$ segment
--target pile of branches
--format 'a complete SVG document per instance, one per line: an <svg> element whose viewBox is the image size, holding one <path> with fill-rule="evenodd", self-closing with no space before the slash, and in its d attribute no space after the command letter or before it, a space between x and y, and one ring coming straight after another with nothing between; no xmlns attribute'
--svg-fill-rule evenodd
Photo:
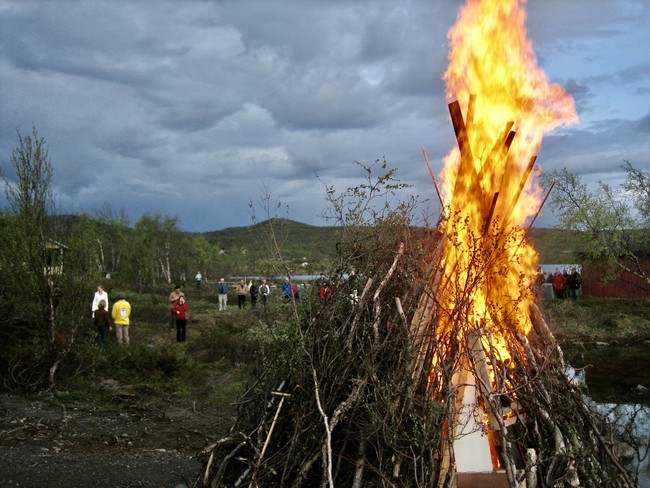
<svg viewBox="0 0 650 488"><path fill-rule="evenodd" d="M324 303L306 296L283 326L276 324L274 347L264 352L267 364L238 404L238 417L228 433L204 450L206 461L203 486L288 486L360 486L455 487L454 437L459 420L459 385L453 376L464 368L474 373L487 365L493 374L489 385L479 374L474 377L481 394L476 407L491 418L481 429L493 436L499 463L512 487L606 486L617 487L636 486L627 471L612 451L616 430L610 422L590 408L579 387L567 377L562 354L536 305L529 308L533 329L526 335L508 323L510 315L503 310L503 323L493 325L507 338L509 357L504 358L498 347L489 347L492 332L472 322L459 305L447 311L436 298L438 265L432 259L450 236L395 225L389 229L376 229L354 239L344 249L340 270L354 268L356 273L334 282L332 299ZM439 330L440 318L454 315L453 330ZM463 304L462 290L456 304ZM516 420L505 425L508 417Z"/></svg>
<svg viewBox="0 0 650 488"><path fill-rule="evenodd" d="M417 395L412 386L408 311L418 305L412 277L417 275L423 252L421 239L408 227L386 233L369 229L367 234L339 248L345 256L338 268L340 272L354 270L354 274L332 281L333 297L327 302L308 305L304 296L293 321L286 323L287 333L276 332L279 341L274 355L269 351L267 367L256 383L240 401L238 418L228 434L204 451L209 456L204 482L209 486L316 486L322 483L331 486L381 486L387 483L429 486L436 477L436 462L433 457L440 443L445 408L438 400Z"/></svg>
<svg viewBox="0 0 650 488"><path fill-rule="evenodd" d="M411 321L414 373L417 390L445 405L445 424L447 435L438 449L448 458L438 473L438 486L454 486L454 432L462 431L463 416L458 413L465 407L459 394L466 382L475 384L478 391L474 416L486 417L484 434L492 435L498 458L498 468L504 470L510 487L608 486L615 487L636 487L636 480L619 457L619 446L636 444L622 429L595 409L577 381L569 377L561 350L545 321L535 296L531 277L521 274L514 284L503 270L506 255L517 259L517 252L524 244L525 230L517 227L505 229L497 223L474 233L459 214L448 228L454 230L437 239L423 263L429 269L423 281L431 287L420 292L420 302ZM487 299L485 315L491 319L489 326L473 315L471 304L477 289L503 299ZM461 248L466 255L456 260L452 273L441 264L448 256L448 247ZM523 322L530 322L530 330L524 331ZM463 246L455 242L461 235Z"/></svg>

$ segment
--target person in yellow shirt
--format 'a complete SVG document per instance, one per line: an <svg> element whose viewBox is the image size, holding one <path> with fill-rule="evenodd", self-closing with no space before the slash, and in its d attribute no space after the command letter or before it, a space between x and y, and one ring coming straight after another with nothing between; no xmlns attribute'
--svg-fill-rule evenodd
<svg viewBox="0 0 650 488"><path fill-rule="evenodd" d="M116 337L120 344L124 343L129 344L130 341L129 336L129 330L131 307L130 303L126 299L126 295L123 293L118 293L118 302L115 302L112 308L112 313L113 323L115 327Z"/></svg>

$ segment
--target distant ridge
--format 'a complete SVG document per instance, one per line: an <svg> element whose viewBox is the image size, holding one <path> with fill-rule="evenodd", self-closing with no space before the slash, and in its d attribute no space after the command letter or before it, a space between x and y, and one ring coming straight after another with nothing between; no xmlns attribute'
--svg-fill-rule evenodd
<svg viewBox="0 0 650 488"><path fill-rule="evenodd" d="M311 256L315 255L334 257L340 229L334 226L315 226L284 218L274 218L248 226L226 228L221 230L202 233L211 244L219 244L226 249L239 247L245 242L248 249L254 251L262 251L263 246L267 246L266 238L271 227L275 229L279 237L279 241L283 242L283 252L287 253L286 257L298 259L302 257L313 259ZM576 233L556 228L531 228L528 234L528 239L532 242L540 256L540 263L559 263L575 261L575 241Z"/></svg>
<svg viewBox="0 0 650 488"><path fill-rule="evenodd" d="M284 218L274 218L248 226L231 227L220 230L200 233L210 244L219 246L227 252L231 250L244 250L248 252L269 254L270 238L270 232L275 233L276 239L281 246L284 257L288 259L300 259L305 258L309 260L321 259L325 257L334 257L336 253L336 244L339 234L339 228L332 226L323 227L310 225Z"/></svg>
<svg viewBox="0 0 650 488"><path fill-rule="evenodd" d="M263 254L268 257L270 243L267 239L272 228L276 233L278 242L282 245L282 252L285 258L295 260L319 261L324 258L334 258L336 254L336 244L340 237L340 228L335 226L317 226L303 223L285 218L273 218L247 226L230 227L219 230L203 232L186 232L187 234L202 235L211 245L217 245L226 250L236 250ZM554 228L533 228L528 232L528 239L532 242L540 256L540 263L569 263L578 262L576 244L578 232ZM70 229L78 221L79 215L61 215L51 216L55 225L61 229Z"/></svg>

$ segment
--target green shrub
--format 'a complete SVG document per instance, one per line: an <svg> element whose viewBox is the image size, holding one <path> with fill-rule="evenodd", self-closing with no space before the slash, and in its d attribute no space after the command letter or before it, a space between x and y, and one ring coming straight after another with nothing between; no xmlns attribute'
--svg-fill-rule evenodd
<svg viewBox="0 0 650 488"><path fill-rule="evenodd" d="M154 376L160 378L170 378L178 376L186 376L194 367L194 361L183 349L172 347L156 347L155 345L143 344L132 344L125 350L120 363L121 367L129 371L136 377L143 378Z"/></svg>

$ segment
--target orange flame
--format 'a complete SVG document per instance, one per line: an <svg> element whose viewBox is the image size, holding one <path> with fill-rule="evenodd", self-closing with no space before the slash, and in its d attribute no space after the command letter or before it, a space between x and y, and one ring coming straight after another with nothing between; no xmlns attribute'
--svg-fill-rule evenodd
<svg viewBox="0 0 650 488"><path fill-rule="evenodd" d="M466 103L471 93L477 96L475 113L483 116L473 121L474 128L470 141L477 166L487 154L509 121L514 121L517 135L510 151L512 159L517 163L525 165L528 158L538 152L544 135L560 125L578 122L572 97L561 87L550 83L545 74L538 66L531 42L528 38L525 25L526 13L520 0L469 0L461 10L456 23L448 33L451 44L448 68L443 77L447 86L447 95L450 100L459 100ZM523 224L525 217L534 213L539 200L523 201L519 205L524 212L517 217L517 223ZM451 184L458 161L458 150L448 154L445 175L451 170L453 174L443 180ZM449 186L445 186L445 195L450 196Z"/></svg>
<svg viewBox="0 0 650 488"><path fill-rule="evenodd" d="M537 64L531 41L527 40L525 0L468 0L448 34L450 41L449 66L444 75L448 98L466 104L465 123L457 134L460 145L447 155L441 176L443 197L446 204L441 230L447 236L441 264L443 270L438 289L442 308L451 312L447 320L443 317L439 324L439 332L454 330L459 321L472 328L487 327L491 333L492 347L498 347L507 357L506 336L498 332L513 326L526 335L530 329L529 309L534 297L531 289L537 261L536 251L525 241L524 224L540 209L540 188L529 179L535 156L546 133L561 125L578 122L572 97L561 87L550 82Z"/></svg>

